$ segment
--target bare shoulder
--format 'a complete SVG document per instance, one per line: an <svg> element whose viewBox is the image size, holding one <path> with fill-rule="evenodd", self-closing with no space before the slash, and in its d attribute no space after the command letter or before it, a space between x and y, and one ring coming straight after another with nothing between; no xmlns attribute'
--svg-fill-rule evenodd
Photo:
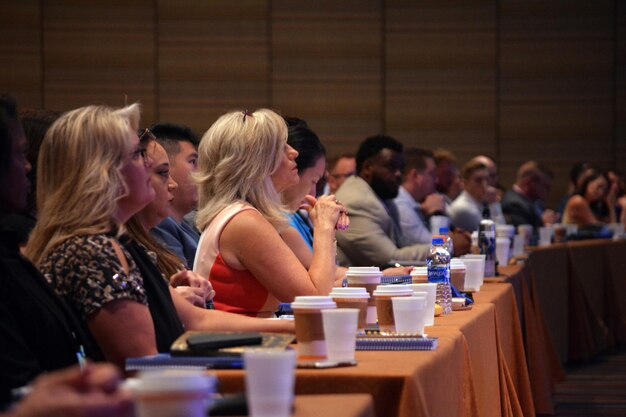
<svg viewBox="0 0 626 417"><path fill-rule="evenodd" d="M276 231L272 225L265 219L261 213L253 209L247 209L235 214L226 224L222 233L222 238L226 235L240 235L249 237L253 234L266 230Z"/></svg>
<svg viewBox="0 0 626 417"><path fill-rule="evenodd" d="M255 210L246 210L240 212L233 216L225 226L221 234L219 244L220 248L220 252L227 263L233 267L244 269L245 259L252 254L259 252L264 253L258 249L263 248L268 249L275 246L277 241L283 242L276 229L264 218L262 214Z"/></svg>
<svg viewBox="0 0 626 417"><path fill-rule="evenodd" d="M568 200L567 205L568 207L573 208L582 208L587 206L588 205L586 201L582 196L578 195L574 195Z"/></svg>

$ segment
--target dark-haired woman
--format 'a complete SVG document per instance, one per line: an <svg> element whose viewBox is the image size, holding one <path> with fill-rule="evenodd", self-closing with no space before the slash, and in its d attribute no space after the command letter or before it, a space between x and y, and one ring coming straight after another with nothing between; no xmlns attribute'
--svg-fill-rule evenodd
<svg viewBox="0 0 626 417"><path fill-rule="evenodd" d="M563 219L563 223L576 224L580 227L603 223L612 223L616 221L615 208L615 202L606 201L611 199L609 195L609 182L606 176L602 173L598 171L594 171L585 178L577 192L568 201L564 211Z"/></svg>

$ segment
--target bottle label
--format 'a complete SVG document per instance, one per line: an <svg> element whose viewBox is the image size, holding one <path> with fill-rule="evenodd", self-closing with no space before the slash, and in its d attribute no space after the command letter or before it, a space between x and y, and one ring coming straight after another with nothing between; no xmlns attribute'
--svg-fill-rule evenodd
<svg viewBox="0 0 626 417"><path fill-rule="evenodd" d="M428 267L427 274L428 282L435 283L446 282L450 282L450 273L448 265L437 265L439 266Z"/></svg>

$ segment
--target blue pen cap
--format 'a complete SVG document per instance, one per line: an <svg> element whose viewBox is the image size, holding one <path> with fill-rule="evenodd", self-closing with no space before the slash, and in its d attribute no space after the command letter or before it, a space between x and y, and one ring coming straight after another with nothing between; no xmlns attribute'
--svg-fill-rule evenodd
<svg viewBox="0 0 626 417"><path fill-rule="evenodd" d="M447 227L440 227L439 230L439 234L445 235L449 233L449 228Z"/></svg>
<svg viewBox="0 0 626 417"><path fill-rule="evenodd" d="M434 237L436 238L432 238L432 244L435 245L439 245L443 244L443 239L440 237Z"/></svg>

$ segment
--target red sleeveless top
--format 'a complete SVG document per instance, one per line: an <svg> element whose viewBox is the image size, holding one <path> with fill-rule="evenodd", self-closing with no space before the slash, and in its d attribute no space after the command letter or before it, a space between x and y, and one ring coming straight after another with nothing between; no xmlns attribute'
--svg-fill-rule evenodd
<svg viewBox="0 0 626 417"><path fill-rule="evenodd" d="M268 293L267 289L247 270L236 269L228 265L221 256L219 249L219 239L224 228L233 217L244 210L257 210L253 207L243 203L236 203L223 209L211 222L201 235L196 254L193 270L203 276L207 276L216 292L214 300L215 308L224 311L256 317L271 317L278 308L279 301Z"/></svg>

